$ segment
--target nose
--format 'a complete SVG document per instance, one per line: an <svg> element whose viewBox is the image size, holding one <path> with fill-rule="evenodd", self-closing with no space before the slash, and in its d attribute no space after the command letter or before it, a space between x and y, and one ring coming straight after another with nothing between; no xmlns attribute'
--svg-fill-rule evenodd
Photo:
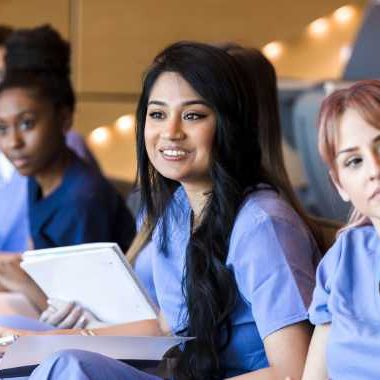
<svg viewBox="0 0 380 380"><path fill-rule="evenodd" d="M164 127L162 131L162 138L169 140L181 140L184 138L185 134L183 130L182 122L180 117L175 115L173 115L173 116L167 119Z"/></svg>
<svg viewBox="0 0 380 380"><path fill-rule="evenodd" d="M371 180L378 179L376 180L380 179L380 155L378 154L373 154L370 161L369 174Z"/></svg>
<svg viewBox="0 0 380 380"><path fill-rule="evenodd" d="M9 128L9 129L5 138L4 145L6 149L11 150L18 149L22 147L23 147L24 143L23 136L22 138L22 133L16 128Z"/></svg>

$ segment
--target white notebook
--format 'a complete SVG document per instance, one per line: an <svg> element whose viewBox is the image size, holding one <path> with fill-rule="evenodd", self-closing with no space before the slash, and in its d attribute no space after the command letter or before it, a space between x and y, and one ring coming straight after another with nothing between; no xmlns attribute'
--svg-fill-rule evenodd
<svg viewBox="0 0 380 380"><path fill-rule="evenodd" d="M79 245L48 249L28 251L24 253L21 266L36 282L49 298L60 299L64 301L74 301L90 311L101 321L112 324L123 323L141 320L157 318L157 310L135 275L132 268L116 243L91 243Z"/></svg>

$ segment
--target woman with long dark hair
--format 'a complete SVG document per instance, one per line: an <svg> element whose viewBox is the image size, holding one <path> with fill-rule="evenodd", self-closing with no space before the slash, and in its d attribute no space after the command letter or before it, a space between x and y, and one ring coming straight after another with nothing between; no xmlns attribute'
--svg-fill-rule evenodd
<svg viewBox="0 0 380 380"><path fill-rule="evenodd" d="M138 175L141 186L145 217L148 224L156 226L152 235L150 262L158 303L171 333L197 337L181 349L173 374L174 379L217 379L235 376L242 379L282 378L288 375L298 378L302 372L311 332L307 319L307 310L314 284L314 262L319 253L311 234L300 218L269 183L261 164L261 154L257 134L257 110L249 106L247 89L243 85L244 75L231 57L220 49L205 44L185 42L172 45L159 54L146 74L137 112ZM118 378L149 379L157 378L96 354L66 350L55 355L36 369L31 378L42 379ZM167 332L156 321L92 330L90 334L162 334ZM60 333L79 333L78 329Z"/></svg>

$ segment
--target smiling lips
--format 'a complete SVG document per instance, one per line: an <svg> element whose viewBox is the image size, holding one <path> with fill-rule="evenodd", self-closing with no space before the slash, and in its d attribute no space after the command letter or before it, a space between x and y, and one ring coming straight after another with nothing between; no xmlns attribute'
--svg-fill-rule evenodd
<svg viewBox="0 0 380 380"><path fill-rule="evenodd" d="M173 161L178 161L184 159L188 156L190 152L186 150L179 148L169 147L171 148L167 148L159 149L160 153L162 154L165 159Z"/></svg>

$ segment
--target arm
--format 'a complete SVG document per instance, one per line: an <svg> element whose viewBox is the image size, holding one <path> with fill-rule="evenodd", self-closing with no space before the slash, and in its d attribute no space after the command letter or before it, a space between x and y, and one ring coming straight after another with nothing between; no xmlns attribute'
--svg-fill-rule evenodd
<svg viewBox="0 0 380 380"><path fill-rule="evenodd" d="M327 341L330 329L331 323L327 324L319 325L315 328L314 332L307 357L305 368L302 379L305 380L324 380L328 379L326 360L326 351Z"/></svg>
<svg viewBox="0 0 380 380"><path fill-rule="evenodd" d="M160 328L160 322L156 318L151 320L145 320L128 323L97 328L91 330L95 335L104 336L161 336L165 335ZM32 335L83 335L84 330L76 328L72 329L64 329L44 331L38 331L20 330L4 327L0 327L0 336L4 336L13 334L21 336Z"/></svg>
<svg viewBox="0 0 380 380"><path fill-rule="evenodd" d="M288 376L295 380L300 379L304 368L307 352L311 337L311 327L308 322L304 321L283 328L271 334L264 339L264 346L270 367L231 378L229 379L238 380L283 380Z"/></svg>
<svg viewBox="0 0 380 380"><path fill-rule="evenodd" d="M33 304L40 311L44 310L47 306L46 297L42 290L38 286L20 266L21 258L21 254L13 254L11 255L5 254L0 256L0 286L2 290L17 292L23 293Z"/></svg>

